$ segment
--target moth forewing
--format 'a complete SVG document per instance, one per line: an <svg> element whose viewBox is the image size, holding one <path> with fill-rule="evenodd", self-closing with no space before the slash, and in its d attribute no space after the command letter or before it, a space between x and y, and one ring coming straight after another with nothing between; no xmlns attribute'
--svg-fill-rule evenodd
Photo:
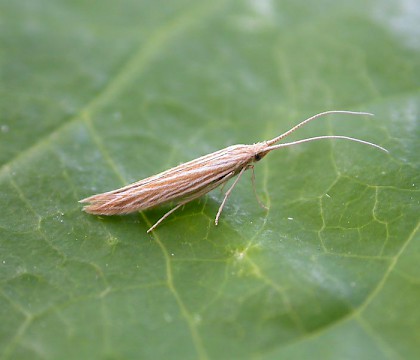
<svg viewBox="0 0 420 360"><path fill-rule="evenodd" d="M261 148L260 144L252 145L234 145L179 165L166 171L115 190L91 196L80 201L89 204L82 209L89 213L99 215L107 215L126 214L147 209L170 202L190 201L212 190L240 172L242 168L252 162L256 151Z"/></svg>
<svg viewBox="0 0 420 360"><path fill-rule="evenodd" d="M172 202L177 205L160 218L147 232L151 231L172 213L185 204L207 193L237 175L237 178L226 192L215 219L216 225L228 197L246 169L253 168L252 163L260 160L271 151L285 147L325 139L344 139L368 145L387 151L381 146L359 139L338 135L327 135L314 137L276 145L276 143L304 125L324 115L333 114L368 115L373 115L368 113L345 111L327 111L313 116L301 122L284 133L270 140L249 145L234 145L187 162L160 173L115 190L91 196L80 201L88 204L82 209L89 213L99 215L107 215L126 214L147 209L167 203Z"/></svg>

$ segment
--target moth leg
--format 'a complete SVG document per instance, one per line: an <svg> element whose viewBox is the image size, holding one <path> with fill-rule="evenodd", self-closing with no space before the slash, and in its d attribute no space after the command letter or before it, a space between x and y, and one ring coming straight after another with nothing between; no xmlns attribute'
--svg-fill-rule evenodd
<svg viewBox="0 0 420 360"><path fill-rule="evenodd" d="M178 209L184 205L200 197L208 192L213 189L203 188L205 189L203 189L187 199L186 199L177 205L162 216L152 227L147 230L147 234L148 233L154 230L161 222ZM234 173L232 172L227 174L223 177L214 183L214 186L211 188L214 188L227 181ZM242 173L243 169L241 172ZM236 183L237 179L235 182Z"/></svg>
<svg viewBox="0 0 420 360"><path fill-rule="evenodd" d="M147 234L148 233L154 230L161 222L178 209L190 201L186 201L180 203L166 213L151 227L147 230Z"/></svg>
<svg viewBox="0 0 420 360"><path fill-rule="evenodd" d="M226 182L222 182L224 183L220 186L220 192L222 193L224 188L226 184Z"/></svg>
<svg viewBox="0 0 420 360"><path fill-rule="evenodd" d="M262 202L257 193L255 183L255 176L254 165L248 165L248 169L249 167L252 171L251 179L252 181L253 190L258 203L263 209L268 210L268 207Z"/></svg>
<svg viewBox="0 0 420 360"><path fill-rule="evenodd" d="M237 177L231 186L227 191L217 213L215 220L215 225L218 225L218 221L219 219L224 206L229 196L236 184L237 184L243 173L247 168L248 167L244 166L239 173Z"/></svg>

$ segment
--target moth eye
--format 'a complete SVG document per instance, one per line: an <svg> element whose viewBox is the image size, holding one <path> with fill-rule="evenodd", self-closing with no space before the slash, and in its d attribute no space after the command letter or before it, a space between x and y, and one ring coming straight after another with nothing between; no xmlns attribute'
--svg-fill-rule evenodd
<svg viewBox="0 0 420 360"><path fill-rule="evenodd" d="M256 154L255 156L254 154L254 160L257 161L261 160L262 156L260 154Z"/></svg>

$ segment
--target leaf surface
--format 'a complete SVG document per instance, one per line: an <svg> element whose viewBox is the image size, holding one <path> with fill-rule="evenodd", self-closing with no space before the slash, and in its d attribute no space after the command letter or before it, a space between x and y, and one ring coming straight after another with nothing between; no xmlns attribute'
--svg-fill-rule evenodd
<svg viewBox="0 0 420 360"><path fill-rule="evenodd" d="M3 358L36 359L113 358L176 359L289 358L312 359L413 359L419 356L420 239L418 234L419 214L419 137L420 91L419 12L409 9L409 2L375 1L332 2L325 0L303 5L292 1L75 1L26 0L0 3L1 92L0 103L0 200L3 210L0 220L0 353ZM257 193L270 210L260 209L253 193L250 172L246 172L230 197L217 227L213 221L223 195L217 190L175 212L151 235L145 231L170 208L166 207L128 216L98 217L83 213L78 200L93 194L110 190L159 172L183 162L236 143L252 143L272 138L315 113L333 109L369 111L376 117L331 116L312 123L291 136L290 140L325 134L339 134L361 138L388 148L389 154L358 144L338 140L306 144L273 152L255 166Z"/></svg>

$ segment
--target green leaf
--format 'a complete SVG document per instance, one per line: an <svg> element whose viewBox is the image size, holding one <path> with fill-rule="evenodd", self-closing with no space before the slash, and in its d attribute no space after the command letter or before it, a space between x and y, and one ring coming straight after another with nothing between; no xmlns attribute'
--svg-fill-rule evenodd
<svg viewBox="0 0 420 360"><path fill-rule="evenodd" d="M410 1L319 1L306 4L294 1L137 1L65 1L21 0L0 3L1 94L0 101L0 252L0 357L8 359L140 359L258 359L414 359L419 357L420 319L419 161L420 72L419 11ZM218 227L213 222L223 195L217 190L175 212L150 235L145 231L171 207L166 206L127 216L97 217L82 212L78 199L144 178L183 162L236 143L252 143L275 137L310 115L333 108L374 112L375 117L328 116L301 129L287 140L326 134L339 134L361 138L387 147L389 154L362 145L341 140L312 143L275 151L256 165L256 190L269 210L260 209L253 193L250 172L246 172L226 204Z"/></svg>

